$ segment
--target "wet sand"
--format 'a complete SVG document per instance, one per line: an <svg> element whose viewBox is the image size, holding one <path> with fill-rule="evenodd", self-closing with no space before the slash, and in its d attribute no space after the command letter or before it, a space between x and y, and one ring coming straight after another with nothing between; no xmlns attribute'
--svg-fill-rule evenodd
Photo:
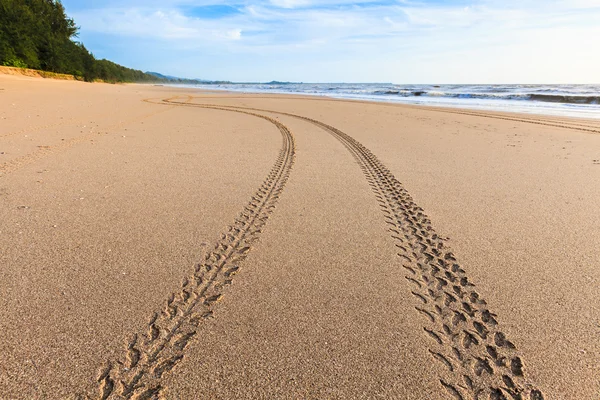
<svg viewBox="0 0 600 400"><path fill-rule="evenodd" d="M287 96L210 93L160 86L91 84L0 75L0 330L0 399L123 398L345 398L468 399L480 394L552 399L595 399L600 391L600 309L597 294L600 281L600 123L592 121Z"/></svg>

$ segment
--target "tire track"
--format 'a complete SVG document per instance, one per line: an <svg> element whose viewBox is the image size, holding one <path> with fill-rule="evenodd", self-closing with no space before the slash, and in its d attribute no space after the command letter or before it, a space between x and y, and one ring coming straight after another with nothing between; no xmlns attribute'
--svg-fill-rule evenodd
<svg viewBox="0 0 600 400"><path fill-rule="evenodd" d="M171 295L162 310L152 315L144 332L134 334L125 347L122 358L115 362L109 361L100 372L97 378L98 395L79 396L81 398L99 398L103 400L126 399L154 399L159 397L164 387L162 381L163 376L175 367L185 357L185 349L196 334L199 323L212 316L214 304L220 299L226 286L230 284L241 262L258 239L286 184L295 158L295 142L292 133L285 125L270 117L246 111L228 109L216 106L207 108L246 114L267 120L278 128L283 138L283 144L275 163L267 177L240 214L221 236L212 249L201 262L196 265L192 276L184 279L179 290Z"/></svg>
<svg viewBox="0 0 600 400"><path fill-rule="evenodd" d="M456 114L489 118L519 122L529 123L539 125L569 129L593 133L600 133L600 127L598 126L568 121L569 122L564 121L548 119L521 117L513 117L506 115L490 114L475 112L455 110L449 110L437 108L432 108L433 111Z"/></svg>
<svg viewBox="0 0 600 400"><path fill-rule="evenodd" d="M359 163L381 207L405 269L408 273L406 277L413 287L411 293L420 304L415 308L424 318L423 332L432 339L430 354L447 369L447 377L439 379L441 386L457 399L522 399L541 400L544 396L524 378L523 363L515 347L500 329L495 314L490 311L485 300L479 294L452 252L447 249L443 239L437 235L428 217L394 176L367 148L346 134L331 126L312 120L313 124L318 125L332 134L345 145Z"/></svg>
<svg viewBox="0 0 600 400"><path fill-rule="evenodd" d="M565 121L551 116L526 117L521 115L513 117L509 115L498 114L473 111L466 109L447 107L446 108L433 106L383 102L377 102L360 100L342 99L325 97L321 98L311 98L306 95L301 100L316 101L325 101L362 104L371 105L377 105L391 107L412 107L426 111L433 111L453 114L457 114L513 121L576 130L593 133L600 133L600 125L591 123L584 119L585 122L575 122L576 118L574 117L570 120ZM252 99L264 99L262 98L289 100L294 98L282 96L264 96L207 96L195 97L198 99L220 99L224 100L231 99L241 99L245 100Z"/></svg>
<svg viewBox="0 0 600 400"><path fill-rule="evenodd" d="M526 379L524 369L524 364L515 346L500 328L497 318L475 287L453 253L446 246L443 239L437 234L424 210L416 204L404 187L373 153L350 136L334 127L317 120L293 114L268 110L230 106L229 109L260 111L289 116L309 122L321 128L335 137L347 148L357 161L375 195L396 245L403 267L407 272L406 278L413 288L411 292L416 301L415 311L423 317L423 334L431 339L430 355L445 368L445 372L439 379L440 386L452 397L459 400L472 399L509 400L543 400L545 396ZM203 108L208 105L196 105Z"/></svg>

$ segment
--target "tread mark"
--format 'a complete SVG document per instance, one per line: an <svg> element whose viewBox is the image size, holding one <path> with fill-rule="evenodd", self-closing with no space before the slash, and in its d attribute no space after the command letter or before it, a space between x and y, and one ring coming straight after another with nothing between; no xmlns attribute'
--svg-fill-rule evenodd
<svg viewBox="0 0 600 400"><path fill-rule="evenodd" d="M440 380L441 385L457 400L464 400L464 398L457 388L452 385L447 383L444 380Z"/></svg>
<svg viewBox="0 0 600 400"><path fill-rule="evenodd" d="M428 311L418 307L415 307L416 310L427 317L431 322L435 322L435 317Z"/></svg>
<svg viewBox="0 0 600 400"><path fill-rule="evenodd" d="M169 296L162 311L153 313L149 321L143 341L136 333L125 348L125 363L110 363L101 371L97 380L99 396L86 396L105 400L128 399L154 399L159 397L163 388L161 381L162 377L171 370L183 359L185 348L196 334L196 327L204 320L211 317L213 313L212 308L222 295L222 289L231 282L231 278L240 266L236 264L244 259L251 249L251 244L258 239L263 227L270 216L286 184L294 162L295 154L294 138L290 130L280 122L265 115L238 110L232 110L219 107L209 107L215 109L246 114L267 120L278 128L282 136L283 145L273 166L262 185L251 199L249 204L228 228L202 262L195 265L193 276L183 278L180 291ZM80 398L87 397L81 394Z"/></svg>
<svg viewBox="0 0 600 400"><path fill-rule="evenodd" d="M354 157L374 193L375 200L383 212L383 219L389 226L392 238L397 241L403 266L410 271L420 271L425 286L410 292L423 303L423 310L440 317L433 320L437 331L445 330L451 340L439 346L448 352L455 348L462 359L458 367L451 370L454 382L463 381L467 384L470 397L479 398L485 393L489 394L504 384L502 376L509 376L516 385L515 391L531 398L542 396L541 392L523 378L521 359L517 356L514 344L506 339L504 333L500 331L496 317L489 309L485 300L474 290L474 286L452 252L446 247L445 240L435 232L431 222L421 207L417 206L405 188L372 152L350 136L336 128L314 119L290 113L248 107L196 104L191 103L194 107L266 112L297 118L314 124L338 139ZM497 357L494 364L499 368L495 371L487 358L480 358L492 344L496 346ZM466 330L467 325L461 327L457 335L449 327L464 323L474 328L474 335ZM440 352L429 350L436 359L449 361ZM172 105L181 103L166 99L165 104ZM456 387L463 387L446 379L447 383ZM467 321L456 315L459 310ZM452 318L458 318L453 325Z"/></svg>
<svg viewBox="0 0 600 400"><path fill-rule="evenodd" d="M442 339L441 338L438 334L431 330L427 328L423 328L425 332L439 344L442 345L443 343Z"/></svg>
<svg viewBox="0 0 600 400"><path fill-rule="evenodd" d="M443 355L439 353L429 350L429 351L432 355L432 356L443 364L452 372L454 371L454 368L451 362Z"/></svg>

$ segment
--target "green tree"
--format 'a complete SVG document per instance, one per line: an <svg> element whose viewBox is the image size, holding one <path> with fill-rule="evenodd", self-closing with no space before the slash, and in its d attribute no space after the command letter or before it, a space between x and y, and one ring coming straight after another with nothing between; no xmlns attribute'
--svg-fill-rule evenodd
<svg viewBox="0 0 600 400"><path fill-rule="evenodd" d="M60 73L72 74L87 81L102 79L108 82L154 81L160 80L155 76L121 66L106 60L96 60L83 44L74 40L78 35L78 28L73 19L68 17L64 8L59 0L0 0L0 65L11 65L20 66Z"/></svg>

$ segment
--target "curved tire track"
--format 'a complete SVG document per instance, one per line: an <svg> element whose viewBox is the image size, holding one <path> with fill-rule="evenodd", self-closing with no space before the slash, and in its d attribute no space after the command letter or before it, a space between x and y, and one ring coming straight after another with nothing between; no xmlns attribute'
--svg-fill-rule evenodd
<svg viewBox="0 0 600 400"><path fill-rule="evenodd" d="M164 388L162 381L163 376L175 367L184 357L186 347L195 336L199 325L204 320L211 317L214 304L221 298L225 287L231 283L240 263L246 256L253 244L259 237L282 192L287 181L295 158L295 142L291 131L283 124L270 117L250 112L216 107L205 107L225 111L242 113L264 119L275 125L282 134L283 144L275 163L267 177L240 214L221 236L212 249L196 266L192 276L184 279L179 290L168 298L163 309L151 316L144 332L134 334L125 347L122 358L115 362L109 361L102 369L97 378L98 394L86 397L105 400L126 399L157 399Z"/></svg>
<svg viewBox="0 0 600 400"><path fill-rule="evenodd" d="M426 105L418 106L408 104L384 102L378 102L359 100L342 99L327 97L320 97L312 98L305 96L301 100L314 101L322 101L363 104L370 105L376 104L380 106L393 107L414 107L424 111L432 111L455 114L497 119L555 127L582 131L596 134L600 133L600 124L592 124L589 119L583 119L579 122L575 122L579 119L574 117L566 120L562 120L558 117L532 114L531 117L523 115L512 116L508 114L495 113L492 111L488 112L449 107L439 107ZM261 95L257 97L247 96L208 96L196 97L199 99L219 99L223 100L234 99L262 99L266 98L273 99L290 100L292 97L280 96L265 96Z"/></svg>
<svg viewBox="0 0 600 400"><path fill-rule="evenodd" d="M539 125L569 129L582 131L596 134L600 133L600 126L593 125L571 121L566 121L518 116L520 117L514 117L506 115L481 113L482 112L456 110L437 108L432 108L433 111L448 113L488 118L528 123Z"/></svg>
<svg viewBox="0 0 600 400"><path fill-rule="evenodd" d="M545 396L526 379L523 362L515 346L501 330L497 318L480 295L453 253L446 246L443 239L436 233L430 220L422 208L417 205L403 186L375 155L358 141L334 127L317 120L294 114L262 109L230 106L218 106L238 110L250 110L290 116L312 123L334 136L347 148L357 161L374 193L399 252L403 267L407 272L406 278L413 287L411 291L417 305L415 309L423 318L423 333L431 338L430 355L447 370L439 379L440 385L454 399L526 400L543 400ZM195 105L199 107L210 107L210 105ZM165 104L177 104L171 100Z"/></svg>
<svg viewBox="0 0 600 400"><path fill-rule="evenodd" d="M490 311L486 302L479 294L452 252L447 249L443 239L436 234L431 222L422 208L417 205L403 186L373 153L351 137L336 128L311 119L312 124L318 125L333 135L345 145L359 163L380 205L399 252L398 256L402 259L404 268L408 271L406 278L413 287L412 294L420 304L414 309L424 316L423 332L432 339L430 354L447 369L447 378L440 378L440 385L457 399L521 399L542 400L544 395L525 380L522 361L514 346L500 329L495 314Z"/></svg>

